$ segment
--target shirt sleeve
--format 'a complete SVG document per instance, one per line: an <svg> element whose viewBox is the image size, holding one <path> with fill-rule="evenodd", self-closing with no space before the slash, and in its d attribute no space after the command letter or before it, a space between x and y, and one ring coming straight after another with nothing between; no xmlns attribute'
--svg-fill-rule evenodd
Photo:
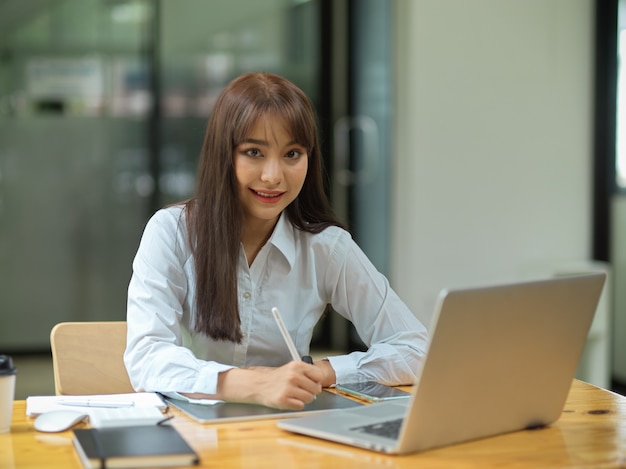
<svg viewBox="0 0 626 469"><path fill-rule="evenodd" d="M185 262L192 262L184 247L186 242L184 229L181 225L181 219L178 211L161 210L154 215L146 226L133 265L133 272L128 291L127 316L127 344L124 359L131 383L136 390L172 393L178 392L216 394L218 373L233 367L215 362L198 359L191 350L183 345L183 319L184 303L188 293L189 281L185 271Z"/></svg>
<svg viewBox="0 0 626 469"><path fill-rule="evenodd" d="M338 242L331 256L331 260L326 279L327 288L331 291L332 305L335 310L353 323L359 336L368 347L367 352L355 352L345 355L328 358L335 372L338 383L356 382L370 380L390 385L413 384L419 374L428 345L428 333L425 327L409 309L390 286L386 277L378 271L352 239L347 234Z"/></svg>

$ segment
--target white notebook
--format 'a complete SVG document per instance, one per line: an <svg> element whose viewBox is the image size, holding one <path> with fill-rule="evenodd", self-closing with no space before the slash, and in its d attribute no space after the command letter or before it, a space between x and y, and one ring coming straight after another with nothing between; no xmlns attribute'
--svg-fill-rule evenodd
<svg viewBox="0 0 626 469"><path fill-rule="evenodd" d="M101 395L66 395L44 396L29 396L26 400L26 415L30 417L35 417L42 413L54 410L74 410L83 412L89 414L94 410L102 408L90 406L67 405L63 403L77 403L90 401L105 402L132 402L132 407L123 407L124 410L143 408L156 408L162 411L167 410L167 405L157 393L141 392L136 393L113 394ZM114 409L114 407L105 409Z"/></svg>
<svg viewBox="0 0 626 469"><path fill-rule="evenodd" d="M128 426L155 425L167 419L167 418L159 408L155 407L133 407L131 408L92 408L89 412L89 420L92 427L97 428L123 427Z"/></svg>

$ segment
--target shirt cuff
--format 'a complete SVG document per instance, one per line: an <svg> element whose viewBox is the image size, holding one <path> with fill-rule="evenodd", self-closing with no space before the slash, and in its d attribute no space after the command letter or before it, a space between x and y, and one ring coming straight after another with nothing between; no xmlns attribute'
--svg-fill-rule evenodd
<svg viewBox="0 0 626 469"><path fill-rule="evenodd" d="M199 370L198 377L192 392L199 393L209 394L213 395L217 393L218 376L220 372L226 371L235 368L234 366L226 365L213 362L204 366Z"/></svg>
<svg viewBox="0 0 626 469"><path fill-rule="evenodd" d="M348 355L343 355L339 356L329 357L326 358L330 363L334 370L336 378L336 383L340 384L360 381L357 368L352 358Z"/></svg>

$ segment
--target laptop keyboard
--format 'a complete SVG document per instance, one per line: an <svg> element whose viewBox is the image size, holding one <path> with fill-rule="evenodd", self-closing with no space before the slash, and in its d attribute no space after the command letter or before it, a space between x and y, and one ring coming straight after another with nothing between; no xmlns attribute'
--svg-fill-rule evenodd
<svg viewBox="0 0 626 469"><path fill-rule="evenodd" d="M365 433L371 434L388 438L393 439L398 439L403 420L401 417L397 419L391 420L368 425L354 427L350 429L352 430L359 431Z"/></svg>

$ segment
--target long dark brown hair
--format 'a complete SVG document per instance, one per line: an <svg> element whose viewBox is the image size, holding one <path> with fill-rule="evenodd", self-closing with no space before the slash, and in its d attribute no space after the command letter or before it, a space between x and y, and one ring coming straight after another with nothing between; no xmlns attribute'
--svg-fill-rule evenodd
<svg viewBox="0 0 626 469"><path fill-rule="evenodd" d="M195 194L186 204L189 240L193 250L196 275L196 314L195 330L217 340L242 341L237 294L237 274L243 213L238 196L233 158L235 148L247 137L258 120L279 116L296 142L307 148L308 168L301 192L293 202L285 209L285 213L292 224L299 229L311 233L319 233L331 225L342 226L334 214L324 190L323 181L324 176L314 109L308 97L295 85L283 77L266 73L249 73L236 78L219 95L208 122L199 164Z"/></svg>

